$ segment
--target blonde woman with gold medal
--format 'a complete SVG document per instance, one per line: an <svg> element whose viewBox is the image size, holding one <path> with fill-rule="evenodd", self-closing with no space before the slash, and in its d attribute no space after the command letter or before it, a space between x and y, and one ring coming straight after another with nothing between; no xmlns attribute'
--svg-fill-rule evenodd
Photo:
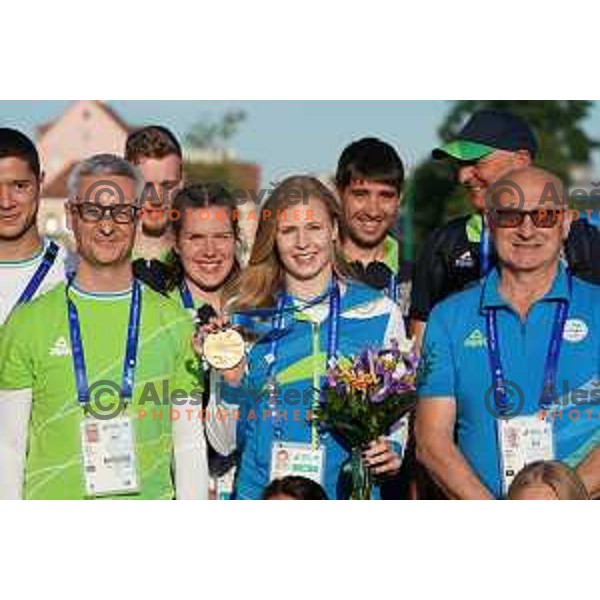
<svg viewBox="0 0 600 600"><path fill-rule="evenodd" d="M350 453L330 435L319 430L311 418L311 412L319 401L319 394L327 364L339 356L356 354L368 347L387 347L393 338L401 342L406 338L399 308L381 292L351 279L347 268L335 251L338 236L339 204L332 192L316 178L299 176L286 179L276 188L262 209L256 239L249 262L242 273L239 286L229 308L234 323L256 316L263 328L256 331L253 346L237 366L223 370L225 381L219 391L221 401L238 407L237 415L221 428L208 431L218 435L215 444L231 444L232 437L224 440L227 428L236 430L235 439L241 458L236 480L234 496L240 499L258 499L271 480L300 473L323 485L330 498L344 497L337 488L340 469ZM396 449L386 437L372 442L365 454L365 460L378 480L398 473L401 465L403 449ZM222 332L222 320L204 328L196 347L211 348L205 334ZM233 341L231 356L226 351L219 359L235 361L238 357Z"/></svg>

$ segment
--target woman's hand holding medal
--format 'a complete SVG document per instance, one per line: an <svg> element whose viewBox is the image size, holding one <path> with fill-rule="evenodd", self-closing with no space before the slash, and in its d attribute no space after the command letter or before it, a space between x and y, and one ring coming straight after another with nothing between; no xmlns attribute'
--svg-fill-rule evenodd
<svg viewBox="0 0 600 600"><path fill-rule="evenodd" d="M205 359L208 364L222 373L225 380L228 384L236 385L240 383L244 374L246 366L245 351L245 343L243 337L230 323L226 316L211 318L205 325L199 326L193 339L193 345L197 354Z"/></svg>

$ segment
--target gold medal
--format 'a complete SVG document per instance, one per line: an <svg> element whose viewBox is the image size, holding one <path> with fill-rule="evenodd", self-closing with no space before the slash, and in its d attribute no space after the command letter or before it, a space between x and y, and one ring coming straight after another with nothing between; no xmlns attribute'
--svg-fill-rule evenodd
<svg viewBox="0 0 600 600"><path fill-rule="evenodd" d="M203 348L203 353L204 357L210 366L217 369L224 370L230 369L236 366L242 361L245 351L245 343L243 338L239 332L232 328L227 328L207 335L204 341Z"/></svg>

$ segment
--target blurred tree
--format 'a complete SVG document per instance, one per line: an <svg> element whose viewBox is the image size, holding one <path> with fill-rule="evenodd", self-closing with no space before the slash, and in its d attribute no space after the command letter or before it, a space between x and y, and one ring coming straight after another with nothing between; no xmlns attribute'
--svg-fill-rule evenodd
<svg viewBox="0 0 600 600"><path fill-rule="evenodd" d="M229 110L216 120L204 119L195 123L184 138L187 158L184 164L184 174L187 182L220 183L233 192L246 191L245 197L236 197L240 216L238 217L242 240L242 260L245 258L253 240L257 221L249 217L255 207L254 199L258 197L260 182L260 167L256 164L235 160L229 150L229 144L238 132L240 126L246 119L246 113L242 110Z"/></svg>
<svg viewBox="0 0 600 600"><path fill-rule="evenodd" d="M203 120L195 123L185 137L186 143L191 149L220 151L224 157L228 142L237 134L240 124L246 120L246 112L242 110L229 110L218 121L209 121Z"/></svg>
<svg viewBox="0 0 600 600"><path fill-rule="evenodd" d="M457 185L455 168L449 163L442 161L426 160L417 166L407 183L403 202L402 221L401 229L403 233L404 249L403 255L406 260L414 260L417 255L424 240L431 231L445 223L448 219L464 214L469 211L469 205L462 187Z"/></svg>
<svg viewBox="0 0 600 600"><path fill-rule="evenodd" d="M231 188L241 187L255 188L256 184L252 181L252 174L248 175L242 165L231 163L227 152L229 142L238 132L240 126L246 119L246 113L242 110L231 110L226 112L217 120L202 119L196 122L185 136L185 144L189 150L206 151L206 158L201 157L189 159L184 166L185 175L188 180L212 182L218 181Z"/></svg>

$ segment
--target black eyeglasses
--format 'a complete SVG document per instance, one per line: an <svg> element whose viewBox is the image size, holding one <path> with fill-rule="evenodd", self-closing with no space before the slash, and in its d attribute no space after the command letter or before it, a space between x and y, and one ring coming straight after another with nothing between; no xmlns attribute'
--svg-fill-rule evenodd
<svg viewBox="0 0 600 600"><path fill-rule="evenodd" d="M551 228L557 225L562 219L564 209L537 209L530 211L525 211L513 209L497 209L489 212L490 218L495 225L500 228L515 228L522 225L526 216L529 216L534 225L538 228Z"/></svg>
<svg viewBox="0 0 600 600"><path fill-rule="evenodd" d="M117 204L108 206L104 206L94 203L85 202L71 204L72 210L76 211L82 220L90 223L102 221L107 214L115 223L124 224L129 224L134 222L139 209L137 206L130 204Z"/></svg>

